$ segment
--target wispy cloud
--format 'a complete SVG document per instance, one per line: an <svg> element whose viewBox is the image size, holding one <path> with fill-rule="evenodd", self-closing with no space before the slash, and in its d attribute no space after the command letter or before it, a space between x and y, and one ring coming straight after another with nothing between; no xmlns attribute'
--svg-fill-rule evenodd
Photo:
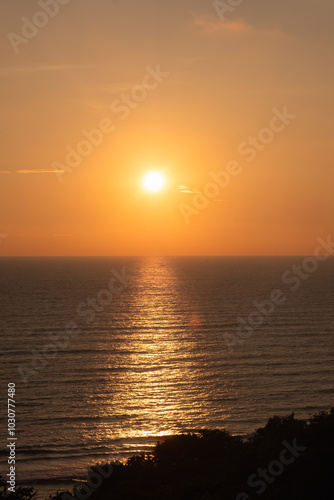
<svg viewBox="0 0 334 500"><path fill-rule="evenodd" d="M66 71L70 71L74 69L81 69L86 66L66 65L30 65L28 66L20 66L0 67L0 76L10 76L19 74L23 74L43 72L53 72Z"/></svg>
<svg viewBox="0 0 334 500"><path fill-rule="evenodd" d="M55 171L54 170L46 169L20 169L22 170L6 171L0 171L0 174L38 174L53 173L53 175ZM58 170L58 172L61 172L61 170Z"/></svg>
<svg viewBox="0 0 334 500"><path fill-rule="evenodd" d="M188 186L184 185L180 185L173 191L182 194L190 194L194 195L198 194L202 194L202 192L198 190L189 188ZM221 202L226 203L229 201L225 199L213 199L212 201L217 202Z"/></svg>
<svg viewBox="0 0 334 500"><path fill-rule="evenodd" d="M282 34L281 32L275 29L263 28L259 28L247 23L244 19L240 18L223 22L215 16L211 15L199 15L191 14L190 23L194 29L198 31L198 32L207 36L222 36L233 35L237 36L254 35L266 35L273 36Z"/></svg>
<svg viewBox="0 0 334 500"><path fill-rule="evenodd" d="M16 172L16 173L21 174L37 174L50 173L54 173L54 170L39 169L35 169L27 170L29 169L25 169L17 171Z"/></svg>
<svg viewBox="0 0 334 500"><path fill-rule="evenodd" d="M184 185L181 185L176 188L175 192L182 193L191 194L195 194L199 193L199 191L190 189L190 188Z"/></svg>
<svg viewBox="0 0 334 500"><path fill-rule="evenodd" d="M200 16L194 16L192 19L192 25L199 31L206 34L211 35L222 33L245 33L254 32L255 30L252 26L247 24L243 19L234 20L222 22L214 16L208 15L204 15Z"/></svg>

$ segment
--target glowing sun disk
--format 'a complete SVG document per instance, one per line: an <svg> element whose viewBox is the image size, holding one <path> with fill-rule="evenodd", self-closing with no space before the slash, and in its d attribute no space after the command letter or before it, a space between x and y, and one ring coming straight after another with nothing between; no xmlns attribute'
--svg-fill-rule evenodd
<svg viewBox="0 0 334 500"><path fill-rule="evenodd" d="M147 189L151 191L158 191L162 189L164 185L164 178L160 173L156 172L151 172L146 175L144 180L144 184Z"/></svg>

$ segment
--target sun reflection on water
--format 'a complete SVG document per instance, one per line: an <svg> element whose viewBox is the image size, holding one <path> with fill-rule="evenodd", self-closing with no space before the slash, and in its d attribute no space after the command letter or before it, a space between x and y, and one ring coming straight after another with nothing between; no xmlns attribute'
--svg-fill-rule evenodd
<svg viewBox="0 0 334 500"><path fill-rule="evenodd" d="M204 350L205 334L202 330L202 319L197 315L196 304L187 304L187 297L181 281L174 268L168 264L168 259L143 259L127 294L123 299L122 312L118 311L118 322L119 330L106 340L112 347L109 354L97 360L98 369L107 374L104 385L90 401L94 415L99 417L95 425L95 439L120 440L120 446L125 445L129 448L139 448L157 441L157 437L178 433L186 429L202 427L203 419L208 421L215 413L217 391L221 398L229 398L229 392L225 385L217 382L211 374L210 360ZM228 406L223 413L228 417ZM111 317L110 323L115 322L115 318Z"/></svg>

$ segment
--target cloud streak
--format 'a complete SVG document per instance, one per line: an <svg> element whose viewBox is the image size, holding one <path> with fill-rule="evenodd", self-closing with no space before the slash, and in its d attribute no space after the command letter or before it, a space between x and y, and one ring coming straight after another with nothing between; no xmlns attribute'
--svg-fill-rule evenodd
<svg viewBox="0 0 334 500"><path fill-rule="evenodd" d="M25 169L21 169L23 170L16 171L16 173L21 174L39 174L50 173L54 173L54 170L47 169L49 170L43 169L30 169L32 170Z"/></svg>
<svg viewBox="0 0 334 500"><path fill-rule="evenodd" d="M222 22L218 20L213 16L203 15L201 16L197 16L192 19L192 25L201 32L209 35L213 35L223 33L250 33L256 31L252 26L247 24L243 19L241 19L230 21Z"/></svg>
<svg viewBox="0 0 334 500"><path fill-rule="evenodd" d="M175 190L175 192L180 193L191 194L195 194L199 193L199 191L195 191L191 189L184 185L179 185Z"/></svg>
<svg viewBox="0 0 334 500"><path fill-rule="evenodd" d="M247 23L244 19L240 18L223 22L215 16L209 15L196 15L192 14L190 21L191 26L197 31L202 34L210 37L228 35L242 36L255 35L269 36L282 35L282 32L275 29L259 28Z"/></svg>
<svg viewBox="0 0 334 500"><path fill-rule="evenodd" d="M52 72L67 71L75 69L82 69L86 67L86 66L61 65L60 65L34 65L30 66L22 66L0 67L0 76L3 77L21 74L25 74L43 72Z"/></svg>
<svg viewBox="0 0 334 500"><path fill-rule="evenodd" d="M0 171L0 174L42 174L53 173L54 175L54 170L46 169L20 169L22 170L8 171Z"/></svg>

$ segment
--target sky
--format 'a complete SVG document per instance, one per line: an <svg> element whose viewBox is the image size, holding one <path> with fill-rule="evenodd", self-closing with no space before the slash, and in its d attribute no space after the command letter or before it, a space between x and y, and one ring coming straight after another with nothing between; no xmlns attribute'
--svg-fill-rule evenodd
<svg viewBox="0 0 334 500"><path fill-rule="evenodd" d="M0 224L0 256L148 255L312 255L318 237L327 237L333 230L333 90L334 85L333 42L334 3L330 0L255 0L217 2L202 0L13 0L0 3L0 97L1 101ZM161 173L165 182L162 191L150 192L143 184L143 177L152 170Z"/></svg>

